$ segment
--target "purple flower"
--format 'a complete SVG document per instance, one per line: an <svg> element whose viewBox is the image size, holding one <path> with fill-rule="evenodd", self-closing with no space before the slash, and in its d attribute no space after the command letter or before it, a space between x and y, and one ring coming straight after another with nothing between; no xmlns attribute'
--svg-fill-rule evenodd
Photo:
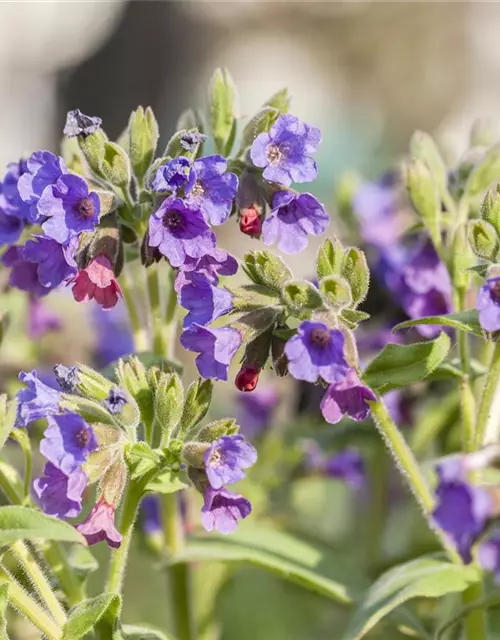
<svg viewBox="0 0 500 640"><path fill-rule="evenodd" d="M75 393L79 380L79 370L77 366L72 366L68 367L62 364L58 364L53 367L54 374L57 382L62 391L69 393Z"/></svg>
<svg viewBox="0 0 500 640"><path fill-rule="evenodd" d="M147 495L142 499L140 508L141 516L141 522L143 530L147 534L153 534L162 530L160 508L160 502L158 496L154 495Z"/></svg>
<svg viewBox="0 0 500 640"><path fill-rule="evenodd" d="M49 218L42 225L44 232L51 238L62 244L67 244L71 238L85 231L92 231L98 223L100 210L100 201L96 192L89 192L88 185L84 179L76 175L66 174L58 178L55 184L48 186L43 192L38 202L37 208L39 213Z"/></svg>
<svg viewBox="0 0 500 640"><path fill-rule="evenodd" d="M191 153L195 151L199 145L205 141L207 136L197 131L186 131L180 139L180 144L182 148Z"/></svg>
<svg viewBox="0 0 500 640"><path fill-rule="evenodd" d="M205 452L204 459L207 477L212 488L217 489L221 488L226 484L232 484L242 479L246 476L244 469L254 465L257 459L257 453L254 447L250 443L246 442L242 435L237 434L222 437L211 444L210 448Z"/></svg>
<svg viewBox="0 0 500 640"><path fill-rule="evenodd" d="M239 494L234 494L223 488L216 490L209 487L205 490L204 497L204 504L201 517L202 524L206 531L216 530L224 534L228 534L236 531L239 519L245 519L251 512L251 502Z"/></svg>
<svg viewBox="0 0 500 640"><path fill-rule="evenodd" d="M250 150L250 156L255 166L264 168L263 176L266 180L288 186L293 182L306 182L313 181L317 175L317 165L310 155L316 151L321 141L321 134L319 129L301 122L297 117L283 114L279 116L269 132L264 132L258 135L254 141Z"/></svg>
<svg viewBox="0 0 500 640"><path fill-rule="evenodd" d="M500 277L487 279L487 280L478 293L477 302L477 307L479 314L479 320L482 327L485 331L494 332L500 330Z"/></svg>
<svg viewBox="0 0 500 640"><path fill-rule="evenodd" d="M92 311L92 322L96 339L96 344L94 348L94 358L101 369L122 357L133 352L134 348L132 336L129 325L124 306L119 304L113 308L105 311L98 305L93 306Z"/></svg>
<svg viewBox="0 0 500 640"><path fill-rule="evenodd" d="M170 196L163 202L155 213L149 219L149 246L158 247L159 251L167 258L173 267L179 267L183 265L187 257L199 259L208 254L214 253L215 247L215 236L205 221L202 212L191 204L187 204L174 196Z"/></svg>
<svg viewBox="0 0 500 640"><path fill-rule="evenodd" d="M28 314L27 332L30 338L34 339L38 339L42 337L46 334L53 331L58 331L63 327L60 319L57 315L53 313L37 298L29 296L27 316Z"/></svg>
<svg viewBox="0 0 500 640"><path fill-rule="evenodd" d="M5 244L10 246L18 240L24 228L25 224L24 220L18 217L6 207L3 207L0 198L0 246Z"/></svg>
<svg viewBox="0 0 500 640"><path fill-rule="evenodd" d="M125 406L128 402L127 395L121 389L113 388L109 391L108 397L103 401L103 405L112 415L120 414Z"/></svg>
<svg viewBox="0 0 500 640"><path fill-rule="evenodd" d="M68 475L64 473L50 462L46 462L44 469L44 475L34 481L33 487L39 503L45 513L62 518L72 518L78 516L81 511L82 495L87 485L87 476L80 468Z"/></svg>
<svg viewBox="0 0 500 640"><path fill-rule="evenodd" d="M100 127L102 123L102 119L98 117L88 116L82 113L78 108L74 110L68 111L65 126L63 132L66 137L86 136L96 132Z"/></svg>
<svg viewBox="0 0 500 640"><path fill-rule="evenodd" d="M193 323L189 328L184 330L180 338L180 342L185 349L199 353L196 363L200 375L204 378L213 378L221 380L227 380L229 366L242 341L240 333L235 329L230 327L214 328L207 328Z"/></svg>
<svg viewBox="0 0 500 640"><path fill-rule="evenodd" d="M18 404L17 415L17 423L22 426L26 426L31 422L46 417L50 415L59 413L60 410L59 403L61 399L61 394L38 379L37 372L33 370L31 373L21 372L18 379L28 386L17 393Z"/></svg>
<svg viewBox="0 0 500 640"><path fill-rule="evenodd" d="M204 275L212 285L218 284L218 276L234 275L238 269L238 264L235 258L224 251L216 249L212 253L197 259L187 257L184 263L178 272L175 282L175 289L178 293L186 283L190 283L196 274Z"/></svg>
<svg viewBox="0 0 500 640"><path fill-rule="evenodd" d="M158 168L156 175L152 183L153 190L160 192L165 192L169 191L174 193L183 192L188 193L194 185L196 180L196 176L191 161L187 158L183 156L179 156Z"/></svg>
<svg viewBox="0 0 500 640"><path fill-rule="evenodd" d="M110 548L119 548L122 540L122 536L116 528L114 522L115 507L101 500L94 507L83 523L76 526L77 530L84 535L89 545L93 545L105 540Z"/></svg>
<svg viewBox="0 0 500 640"><path fill-rule="evenodd" d="M205 325L213 321L219 317L231 311L233 297L231 293L225 289L220 289L210 283L206 276L194 272L191 282L182 287L179 298L180 305L190 312L185 316L182 327L187 328L194 323L201 325Z"/></svg>
<svg viewBox="0 0 500 640"><path fill-rule="evenodd" d="M227 171L227 162L225 158L219 155L210 155L195 161L194 166L196 180L194 185L188 194L188 202L202 211L205 218L211 225L219 225L225 223L229 216L238 185L238 179L236 175Z"/></svg>
<svg viewBox="0 0 500 640"><path fill-rule="evenodd" d="M324 465L324 472L327 476L339 479L347 483L352 489L357 490L363 486L366 480L366 474L364 461L359 452L353 449L345 449L327 458Z"/></svg>
<svg viewBox="0 0 500 640"><path fill-rule="evenodd" d="M488 540L481 543L478 549L478 557L479 563L483 569L494 573L495 578L495 582L500 583L500 531L497 529Z"/></svg>
<svg viewBox="0 0 500 640"><path fill-rule="evenodd" d="M44 190L47 186L55 184L58 179L64 174L67 174L67 168L63 159L47 151L37 151L31 155L27 162L27 171L20 176L17 186L21 199L30 207L29 222L37 222L42 214L38 210L38 202Z"/></svg>
<svg viewBox="0 0 500 640"><path fill-rule="evenodd" d="M330 385L321 402L321 411L325 420L332 424L339 422L345 413L353 420L360 421L365 420L368 416L370 412L370 408L366 401L375 401L377 396L366 386L362 383L354 369L349 369L347 375L341 380Z"/></svg>
<svg viewBox="0 0 500 640"><path fill-rule="evenodd" d="M40 444L40 451L44 457L67 475L73 473L86 461L88 454L98 448L97 440L91 427L77 414L68 412L63 414L47 417L48 426L44 433L44 437Z"/></svg>
<svg viewBox="0 0 500 640"><path fill-rule="evenodd" d="M8 165L8 170L0 187L0 246L4 244L12 245L18 240L27 221L29 221L30 211L29 206L21 200L17 186L19 178L27 169L24 160L16 163L12 163Z"/></svg>
<svg viewBox="0 0 500 640"><path fill-rule="evenodd" d="M78 246L78 242L77 238L73 238L68 245L64 247L51 238L41 235L36 235L34 240L28 240L23 248L23 256L25 260L37 265L36 269L38 278L41 284L45 287L52 289L56 287L63 282L69 281L77 272L76 263L74 259L74 255Z"/></svg>
<svg viewBox="0 0 500 640"><path fill-rule="evenodd" d="M43 286L40 282L38 276L37 265L24 259L23 247L15 245L8 248L2 256L1 261L4 266L11 268L9 279L9 285L38 297L48 294L50 292L50 288Z"/></svg>
<svg viewBox="0 0 500 640"><path fill-rule="evenodd" d="M296 379L314 383L321 377L329 383L339 382L347 375L349 368L344 356L344 349L345 339L343 333L337 329L329 329L326 325L317 322L303 321L298 328L298 333L287 341L284 349L289 362L288 367L290 374Z"/></svg>
<svg viewBox="0 0 500 640"><path fill-rule="evenodd" d="M271 214L264 220L262 227L262 239L265 244L271 245L277 242L277 248L287 254L295 254L306 248L309 235L316 236L324 232L329 224L329 217L321 203L311 194L307 193L297 194L287 190L277 192L273 198Z"/></svg>
<svg viewBox="0 0 500 640"><path fill-rule="evenodd" d="M279 397L275 389L271 385L261 389L257 389L249 393L241 393L237 395L237 421L246 437L253 437L267 428L271 423L274 412L279 402Z"/></svg>
<svg viewBox="0 0 500 640"><path fill-rule="evenodd" d="M493 505L490 496L486 490L469 484L466 480L461 459L451 459L437 467L439 482L436 491L437 505L433 513L433 517L438 526L444 530L454 542L458 552L466 564L472 562L471 547L483 532L490 517Z"/></svg>

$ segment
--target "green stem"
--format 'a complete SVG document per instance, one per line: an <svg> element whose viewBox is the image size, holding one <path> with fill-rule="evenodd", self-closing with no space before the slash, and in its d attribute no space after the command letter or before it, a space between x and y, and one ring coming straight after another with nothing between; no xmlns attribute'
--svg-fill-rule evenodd
<svg viewBox="0 0 500 640"><path fill-rule="evenodd" d="M63 627L66 621L66 614L61 604L53 592L50 585L44 575L38 564L32 556L26 546L22 541L14 542L9 548L26 574L47 605L48 609L59 626Z"/></svg>
<svg viewBox="0 0 500 640"><path fill-rule="evenodd" d="M482 607L474 608L472 606L465 618L464 622L465 638L468 640L488 640L488 635L487 618L485 610ZM466 607L484 599L484 589L482 580L469 586L462 594L462 602Z"/></svg>
<svg viewBox="0 0 500 640"><path fill-rule="evenodd" d="M178 640L193 640L195 636L190 593L190 571L187 563L180 563L169 566L168 571L172 603L172 611L174 618L174 632ZM182 551L184 544L184 533L182 519L180 512L177 493L163 495L163 503L164 533L167 549L170 557L174 557Z"/></svg>
<svg viewBox="0 0 500 640"><path fill-rule="evenodd" d="M53 541L43 551L47 561L57 578L70 606L78 604L86 597L84 588L82 583L68 561L67 555L60 543Z"/></svg>
<svg viewBox="0 0 500 640"><path fill-rule="evenodd" d="M473 393L470 382L470 354L469 339L466 333L461 331L457 331L457 342L460 362L462 370L465 373L460 382L460 402L462 418L462 428L464 448L466 452L474 451L475 433L475 402ZM462 289L456 289L454 293L456 311L463 311L465 307L465 291Z"/></svg>
<svg viewBox="0 0 500 640"><path fill-rule="evenodd" d="M23 496L20 491L15 485L12 479L9 478L4 469L0 466L0 489L4 494L10 503L13 504L21 505L23 501ZM21 483L20 479L18 483Z"/></svg>
<svg viewBox="0 0 500 640"><path fill-rule="evenodd" d="M153 342L153 352L158 355L165 355L165 347L163 339L163 323L160 290L160 284L156 265L151 265L147 271L147 279L149 302L152 322Z"/></svg>
<svg viewBox="0 0 500 640"><path fill-rule="evenodd" d="M0 576L2 580L7 582L9 586L8 594L9 600L9 604L20 612L38 629L50 640L59 640L62 636L62 631L58 626L45 612L23 589L3 567L0 567Z"/></svg>
<svg viewBox="0 0 500 640"><path fill-rule="evenodd" d="M431 525L431 514L434 507L434 498L417 461L401 433L393 421L381 399L370 403L371 412L380 433L395 461L398 468L404 477L423 511L429 525L436 533L451 559L455 562L461 562L456 551L445 538L443 534Z"/></svg>
<svg viewBox="0 0 500 640"><path fill-rule="evenodd" d="M166 357L173 360L175 349L175 340L177 333L177 312L178 308L177 303L177 295L174 284L175 275L172 269L169 275L169 289L166 307L164 331L164 342L166 350Z"/></svg>
<svg viewBox="0 0 500 640"><path fill-rule="evenodd" d="M148 350L148 339L147 332L142 325L138 312L136 301L134 297L132 288L129 282L129 275L124 271L120 278L120 284L123 294L133 335L134 345L135 352L144 352Z"/></svg>
<svg viewBox="0 0 500 640"><path fill-rule="evenodd" d="M475 438L475 443L477 449L486 443L484 441L489 418L491 414L493 403L500 379L500 343L495 343L494 350L492 354L488 373L487 373L481 397L479 406Z"/></svg>

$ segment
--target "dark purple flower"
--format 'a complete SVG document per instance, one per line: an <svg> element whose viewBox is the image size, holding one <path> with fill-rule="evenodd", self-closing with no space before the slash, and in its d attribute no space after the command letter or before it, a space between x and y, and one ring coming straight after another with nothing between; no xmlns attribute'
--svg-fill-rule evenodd
<svg viewBox="0 0 500 640"><path fill-rule="evenodd" d="M279 398L278 394L274 388L270 386L254 390L250 393L242 393L238 394L236 399L237 405L237 414L236 418L242 432L248 437L253 437L269 427L272 421L274 412L279 402Z"/></svg>
<svg viewBox="0 0 500 640"><path fill-rule="evenodd" d="M119 548L122 540L122 536L116 528L114 522L115 507L103 501L98 501L82 524L77 525L77 530L84 535L89 545L93 545L104 540L112 548Z"/></svg>
<svg viewBox="0 0 500 640"><path fill-rule="evenodd" d="M3 207L0 198L0 246L5 244L10 246L18 240L24 228L25 224L24 220L18 217L6 207Z"/></svg>
<svg viewBox="0 0 500 640"><path fill-rule="evenodd" d="M234 275L238 269L238 264L235 258L224 251L216 249L211 253L197 259L187 257L184 263L178 272L175 282L175 291L179 293L184 285L191 282L195 274L200 274L205 276L211 284L216 285L218 282L218 276Z"/></svg>
<svg viewBox="0 0 500 640"><path fill-rule="evenodd" d="M28 387L17 392L18 405L17 414L17 423L22 426L27 426L30 422L56 414L60 411L59 403L61 399L61 394L38 379L37 372L33 370L31 373L21 372L18 379Z"/></svg>
<svg viewBox="0 0 500 640"><path fill-rule="evenodd" d="M324 465L324 471L325 475L339 479L347 483L353 489L358 490L363 486L366 480L366 473L364 461L359 452L353 449L344 449L327 458Z"/></svg>
<svg viewBox="0 0 500 640"><path fill-rule="evenodd" d="M131 353L134 351L133 339L124 306L119 304L112 309L104 311L101 306L95 305L92 309L92 322L96 339L96 343L94 349L94 357L99 367L103 368L122 357Z"/></svg>
<svg viewBox="0 0 500 640"><path fill-rule="evenodd" d="M140 510L142 528L146 534L153 534L162 531L159 496L153 495L146 495L142 500Z"/></svg>
<svg viewBox="0 0 500 640"><path fill-rule="evenodd" d="M102 119L98 117L88 116L82 113L78 108L74 110L68 111L65 126L63 132L66 137L86 136L96 132L100 127L102 123Z"/></svg>
<svg viewBox="0 0 500 640"><path fill-rule="evenodd" d="M500 330L500 277L495 277L487 280L478 293L476 308L477 307L479 314L479 320L482 327L485 331L494 332Z"/></svg>
<svg viewBox="0 0 500 640"><path fill-rule="evenodd" d="M37 209L40 214L48 218L42 225L44 232L51 238L62 244L67 244L71 238L85 231L92 231L98 223L100 210L100 201L96 192L90 192L86 181L80 177L69 173L58 178L55 184L48 186L43 192L38 202Z"/></svg>
<svg viewBox="0 0 500 640"><path fill-rule="evenodd" d="M194 185L188 194L188 202L202 211L205 218L211 225L219 225L225 223L229 216L238 185L238 179L236 175L227 171L227 162L225 158L219 155L210 155L195 161L194 166L196 180Z"/></svg>
<svg viewBox="0 0 500 640"><path fill-rule="evenodd" d="M471 548L484 530L492 510L492 500L486 490L472 485L467 482L461 459L451 459L437 466L439 481L436 491L437 504L433 513L433 517L438 526L444 530L453 541L464 562L469 564L472 560Z"/></svg>
<svg viewBox="0 0 500 640"><path fill-rule="evenodd" d="M205 141L207 136L197 131L186 131L180 139L180 144L182 148L191 153L195 151L199 145Z"/></svg>
<svg viewBox="0 0 500 640"><path fill-rule="evenodd" d="M45 513L61 518L74 518L80 514L82 507L82 495L87 485L87 475L79 468L68 476L50 462L46 462L44 469L44 475L34 481L33 486L38 502Z"/></svg>
<svg viewBox="0 0 500 640"><path fill-rule="evenodd" d="M231 311L233 297L231 293L225 289L221 289L211 284L207 277L198 273L194 273L190 282L182 287L179 298L179 304L190 312L185 316L182 327L187 328L194 323L201 325L205 325L213 321L219 317Z"/></svg>
<svg viewBox="0 0 500 640"><path fill-rule="evenodd" d="M331 329L319 322L303 321L298 328L298 333L287 341L284 349L289 362L288 369L291 375L296 379L314 383L321 377L329 383L339 382L347 375L349 368L344 355L344 349L345 339L343 333L337 329Z"/></svg>
<svg viewBox="0 0 500 640"><path fill-rule="evenodd" d="M375 401L377 396L366 386L362 382L354 369L349 369L347 375L341 380L330 385L327 390L321 402L321 411L325 420L332 424L339 422L346 413L351 419L358 421L366 420L370 412L370 408L366 401Z"/></svg>
<svg viewBox="0 0 500 640"><path fill-rule="evenodd" d="M247 517L251 512L251 502L239 494L234 494L223 488L216 490L209 487L205 490L204 497L204 504L201 517L202 524L206 531L216 530L224 534L228 534L233 532L237 529L238 521Z"/></svg>
<svg viewBox="0 0 500 640"><path fill-rule="evenodd" d="M77 273L77 269L74 255L78 247L78 241L76 237L71 239L70 243L64 247L56 241L46 236L40 235L36 235L34 240L28 240L23 248L23 255L24 259L37 265L37 275L40 282L43 286L52 289L56 287L63 282L67 282Z"/></svg>
<svg viewBox="0 0 500 640"><path fill-rule="evenodd" d="M221 489L225 484L232 484L242 479L246 476L244 469L254 465L257 459L257 453L254 447L249 443L245 439L242 435L236 434L222 437L216 441L211 443L210 447L205 453L204 458L206 473L212 489Z"/></svg>
<svg viewBox="0 0 500 640"><path fill-rule="evenodd" d="M324 232L329 224L329 217L321 203L311 194L307 193L298 194L285 190L276 193L273 198L271 214L264 220L262 227L262 239L265 244L271 245L277 242L277 248L287 254L294 254L300 252L308 245L308 235L316 236Z"/></svg>
<svg viewBox="0 0 500 640"><path fill-rule="evenodd" d="M2 256L1 261L4 266L11 268L9 279L9 285L31 294L36 297L40 297L49 293L51 289L42 285L38 277L37 264L25 260L23 252L23 247L15 245L8 248Z"/></svg>
<svg viewBox="0 0 500 640"><path fill-rule="evenodd" d="M47 186L55 184L58 179L64 174L67 174L67 168L63 159L47 151L37 151L31 155L27 162L27 171L20 176L17 186L21 198L30 208L29 221L34 223L38 221L44 214L38 211L38 202L44 190Z"/></svg>
<svg viewBox="0 0 500 640"><path fill-rule="evenodd" d="M488 539L480 544L478 548L478 558L480 566L486 571L492 572L495 577L495 582L500 583L500 531L497 529Z"/></svg>
<svg viewBox="0 0 500 640"><path fill-rule="evenodd" d="M112 414L116 415L122 412L124 407L128 402L127 395L121 389L113 388L109 392L108 396L103 402L104 407Z"/></svg>
<svg viewBox="0 0 500 640"><path fill-rule="evenodd" d="M66 474L70 474L77 470L86 461L88 454L98 448L97 440L91 427L77 414L68 412L63 414L47 417L48 426L44 432L44 436L40 444L40 451L44 457Z"/></svg>
<svg viewBox="0 0 500 640"><path fill-rule="evenodd" d="M28 317L27 330L27 334L34 339L39 339L49 332L58 331L63 327L60 318L52 312L37 298L30 296L28 302L28 309L27 313Z"/></svg>
<svg viewBox="0 0 500 640"><path fill-rule="evenodd" d="M230 327L214 328L207 328L193 323L189 328L184 330L180 338L180 342L185 349L199 353L196 363L200 375L204 378L213 378L221 380L227 380L229 366L242 341L240 333L235 329Z"/></svg>
<svg viewBox="0 0 500 640"><path fill-rule="evenodd" d="M8 210L12 215L16 215L20 219L26 221L30 221L30 207L21 199L18 188L18 183L21 176L28 171L27 163L24 159L17 162L9 163L1 188L1 193L3 202L1 207Z"/></svg>
<svg viewBox="0 0 500 640"><path fill-rule="evenodd" d="M79 382L79 370L77 366L67 366L60 364L58 364L53 367L54 374L57 382L62 391L69 393L75 393Z"/></svg>
<svg viewBox="0 0 500 640"><path fill-rule="evenodd" d="M296 116L281 114L268 133L264 132L258 135L251 146L250 155L255 166L264 168L263 176L266 180L288 186L293 182L301 183L313 181L317 175L317 169L316 162L312 159L311 154L316 152L321 141L321 134L319 129L301 122Z"/></svg>
<svg viewBox="0 0 500 640"><path fill-rule="evenodd" d="M194 185L196 180L196 175L191 160L183 156L179 156L171 160L158 168L156 175L152 183L153 190L160 192L171 192L176 194L180 192L188 193Z"/></svg>
<svg viewBox="0 0 500 640"><path fill-rule="evenodd" d="M163 202L155 213L149 218L149 246L158 248L161 254L165 256L173 267L179 267L183 265L187 257L199 259L208 254L214 253L215 247L215 236L205 221L203 215L199 209L171 195Z"/></svg>

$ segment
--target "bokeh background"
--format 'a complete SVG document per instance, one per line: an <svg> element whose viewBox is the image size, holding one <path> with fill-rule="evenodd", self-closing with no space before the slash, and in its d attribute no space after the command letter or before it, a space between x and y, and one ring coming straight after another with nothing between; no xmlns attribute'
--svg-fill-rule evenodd
<svg viewBox="0 0 500 640"><path fill-rule="evenodd" d="M404 153L414 129L433 132L450 158L458 157L465 147L472 121L479 116L498 120L500 97L500 4L492 2L423 2L333 1L317 2L205 1L151 2L147 1L27 2L19 1L0 3L0 166L38 149L58 150L67 110L75 108L102 117L105 130L113 140L125 129L130 112L140 104L153 107L162 133L161 148L173 132L180 113L188 107L204 105L207 82L216 66L228 67L238 87L240 116L251 116L270 94L287 85L293 98L292 113L322 128L323 142L317 158L320 171L313 191L334 212L335 188L341 173L351 169L373 179L389 168ZM212 564L197 570L197 587L200 640L316 640L339 638L345 613L326 600L250 567L229 570ZM305 478L281 487L280 466L273 449L277 441L271 437L265 444L261 468L249 490L257 507L267 501L266 491L272 487L274 518L288 529L342 551L356 569L360 556L369 552L369 539L374 533L362 518L371 507L368 495L356 494L344 483L325 478ZM63 317L61 329L32 344L17 338L8 339L0 354L1 384L5 387L15 372L29 364L48 369L56 362L93 361L98 343L106 342L103 317L97 319L63 295L50 297L51 307ZM146 621L169 630L170 618L165 596L166 582L153 555L139 543L134 549L126 586L125 621ZM404 542L421 528L420 516L405 500L402 507L384 514L383 544L386 563L407 552ZM303 436L313 431L314 419L297 417L297 389L288 381L278 387L283 399L276 418L276 431ZM220 230L219 242L239 258L253 243L234 226ZM19 332L26 321L25 299L11 294L5 297ZM289 261L299 276L310 277L316 244L312 242L307 253ZM231 398L226 391L218 397L213 416L225 415L235 409L236 390ZM12 629L13 637L32 638L32 630L19 622ZM358 434L360 448L372 446L373 428ZM386 473L393 474L383 454L369 458ZM401 492L395 473L391 487L396 503ZM93 590L98 590L102 573L92 576ZM107 549L97 549L97 554L105 565ZM216 624L203 623L215 609ZM269 504L261 509L269 515Z"/></svg>

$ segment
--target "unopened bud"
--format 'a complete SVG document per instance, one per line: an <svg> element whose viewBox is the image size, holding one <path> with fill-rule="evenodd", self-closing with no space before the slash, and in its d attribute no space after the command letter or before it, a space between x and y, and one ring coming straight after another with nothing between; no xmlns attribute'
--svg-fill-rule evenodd
<svg viewBox="0 0 500 640"><path fill-rule="evenodd" d="M187 474L189 479L195 488L199 493L204 494L205 490L209 485L209 482L205 471L191 466L189 466L187 470Z"/></svg>
<svg viewBox="0 0 500 640"><path fill-rule="evenodd" d="M260 235L262 228L262 221L260 212L256 206L252 206L240 210L240 218L239 223L241 232L250 236L255 237Z"/></svg>
<svg viewBox="0 0 500 640"><path fill-rule="evenodd" d="M204 457L206 452L210 447L210 443L195 442L186 442L182 451L182 457L188 465L200 469L206 468L205 467Z"/></svg>
<svg viewBox="0 0 500 640"><path fill-rule="evenodd" d="M251 365L246 365L244 364L241 368L237 375L235 379L235 384L238 390L244 392L249 392L253 391L256 387L258 382L260 373L260 369L257 368Z"/></svg>

